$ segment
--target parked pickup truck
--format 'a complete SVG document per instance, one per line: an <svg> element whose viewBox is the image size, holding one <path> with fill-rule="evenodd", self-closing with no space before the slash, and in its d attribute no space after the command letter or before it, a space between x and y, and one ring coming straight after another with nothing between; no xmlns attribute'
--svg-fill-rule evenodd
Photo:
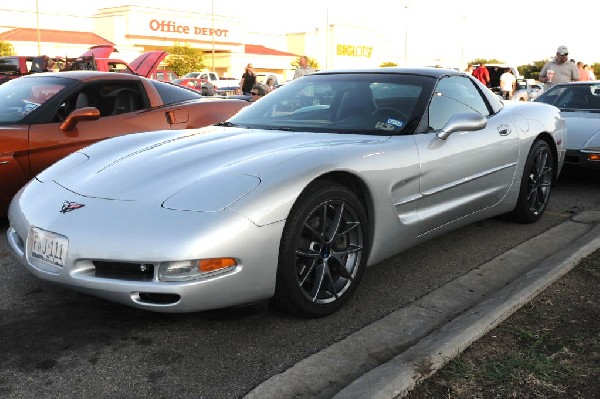
<svg viewBox="0 0 600 399"><path fill-rule="evenodd" d="M198 72L190 72L184 75L182 79L188 78L201 79L211 83L214 87L216 95L232 95L239 86L239 79L231 77L223 77L219 76L217 72L203 71Z"/></svg>
<svg viewBox="0 0 600 399"><path fill-rule="evenodd" d="M496 94L501 95L500 84L500 76L505 72L506 68L509 68L516 79L516 88L510 100L517 101L532 101L543 93L543 89L542 85L537 84L529 79L523 78L516 67L504 64L486 64L486 68L488 69L490 76L490 81L489 88Z"/></svg>

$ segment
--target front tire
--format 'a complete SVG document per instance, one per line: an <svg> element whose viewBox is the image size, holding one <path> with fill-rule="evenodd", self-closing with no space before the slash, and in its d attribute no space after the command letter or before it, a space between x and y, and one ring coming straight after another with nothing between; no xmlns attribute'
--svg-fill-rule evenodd
<svg viewBox="0 0 600 399"><path fill-rule="evenodd" d="M554 162L554 156L549 146L544 140L538 139L533 144L527 158L521 182L519 197L516 205L511 214L512 219L521 223L532 223L540 219L544 212L547 206L554 178L553 168Z"/></svg>
<svg viewBox="0 0 600 399"><path fill-rule="evenodd" d="M364 271L368 250L367 217L362 205L355 195L345 187L329 182L317 182L306 189L296 202L286 223L280 245L279 262L275 295L271 302L281 310L303 317L322 317L333 313L342 307L349 299L356 289Z"/></svg>

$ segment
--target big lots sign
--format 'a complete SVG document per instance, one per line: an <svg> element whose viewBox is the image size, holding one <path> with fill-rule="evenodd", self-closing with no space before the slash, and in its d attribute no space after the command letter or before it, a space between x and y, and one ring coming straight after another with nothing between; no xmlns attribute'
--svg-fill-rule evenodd
<svg viewBox="0 0 600 399"><path fill-rule="evenodd" d="M344 44L337 44L336 53L341 56L361 57L370 58L374 47L369 46L365 46Z"/></svg>

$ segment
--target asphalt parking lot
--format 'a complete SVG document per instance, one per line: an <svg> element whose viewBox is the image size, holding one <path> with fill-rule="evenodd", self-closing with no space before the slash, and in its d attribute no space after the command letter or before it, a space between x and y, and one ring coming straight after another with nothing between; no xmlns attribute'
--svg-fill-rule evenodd
<svg viewBox="0 0 600 399"><path fill-rule="evenodd" d="M341 312L318 320L295 319L269 310L264 302L246 307L193 314L173 315L156 314L128 308L53 286L37 280L8 257L4 239L0 246L0 269L4 276L0 283L0 397L11 398L40 396L61 398L84 397L126 397L241 398L270 378L280 374L337 343L418 300L447 283L457 279L504 253L585 211L600 210L600 183L598 179L573 174L563 176L554 190L548 212L537 224L523 226L497 219L486 220L445 235L368 269L356 295ZM324 372L312 387L320 393L311 397L331 397L349 382ZM366 368L349 372L350 378L356 378L364 372L393 358L399 348L373 354ZM338 348L338 353L356 352L360 344ZM296 397L310 397L310 391L296 392ZM401 318L399 323L405 326L411 319ZM2 230L7 230L5 221L0 223Z"/></svg>

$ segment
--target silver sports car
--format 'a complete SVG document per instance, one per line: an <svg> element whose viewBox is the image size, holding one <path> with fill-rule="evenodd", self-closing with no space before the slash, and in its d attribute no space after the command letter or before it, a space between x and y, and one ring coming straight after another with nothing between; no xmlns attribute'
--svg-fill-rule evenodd
<svg viewBox="0 0 600 399"><path fill-rule="evenodd" d="M569 133L568 139L566 143L566 151L565 163L593 170L600 171L600 81L584 81L559 84L554 86L535 101L554 105L560 109Z"/></svg>
<svg viewBox="0 0 600 399"><path fill-rule="evenodd" d="M373 265L413 245L476 220L507 213L519 222L531 223L541 218L564 160L566 131L558 108L542 103L502 103L492 92L462 72L432 68L416 69L383 68L368 70L324 71L294 80L248 106L224 123L197 130L135 134L108 140L84 148L43 171L15 196L9 210L8 243L18 261L39 278L119 303L160 312L187 312L226 307L267 299L282 310L306 317L322 317L339 309L355 291L366 266Z"/></svg>

